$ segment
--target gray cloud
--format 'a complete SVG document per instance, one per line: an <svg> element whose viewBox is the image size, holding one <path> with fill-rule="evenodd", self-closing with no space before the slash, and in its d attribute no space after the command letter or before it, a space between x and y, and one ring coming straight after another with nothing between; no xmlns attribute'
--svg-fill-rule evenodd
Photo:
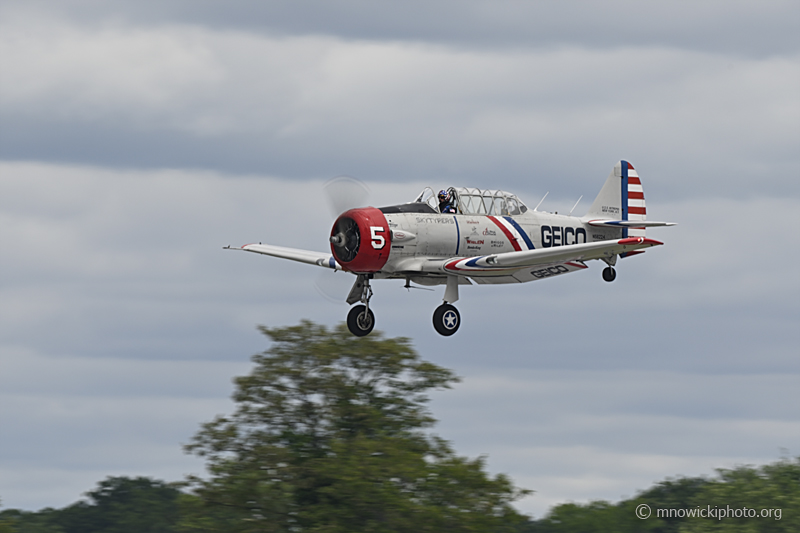
<svg viewBox="0 0 800 533"><path fill-rule="evenodd" d="M758 58L669 47L482 49L455 49L428 43L381 41L349 41L327 36L287 36L180 26L133 27L123 26L84 27L65 20L24 17L5 24L1 53L8 79L0 94L0 116L5 124L0 156L7 159L100 164L125 167L189 167L306 178L349 173L369 180L458 179L473 184L501 180L505 187L519 189L544 176L580 186L595 182L617 158L629 158L644 171L657 167L663 198L683 198L690 194L721 194L711 175L725 175L724 195L740 197L758 193L765 161L769 161L773 194L795 194L800 115L795 89L800 82L797 53Z"/></svg>
<svg viewBox="0 0 800 533"><path fill-rule="evenodd" d="M104 1L90 0L34 1L23 2L5 1L2 6L11 11L23 8L41 14L55 13L92 24L105 23L157 25L178 23L223 29L244 29L256 33L273 33L281 35L329 35L356 40L387 40L441 43L457 47L517 47L575 45L597 48L635 46L672 46L678 43L687 49L732 52L742 55L769 55L797 50L798 44L791 36L796 32L798 8L793 3L779 0L758 3L714 1L698 4L661 4L644 6L639 2L627 0L605 2L569 1L555 3L514 1L493 2L482 0L428 2L416 0L403 2L335 1L311 1L300 4L285 0L256 4L242 0L234 0L223 5L210 0L170 0L155 4L120 0Z"/></svg>

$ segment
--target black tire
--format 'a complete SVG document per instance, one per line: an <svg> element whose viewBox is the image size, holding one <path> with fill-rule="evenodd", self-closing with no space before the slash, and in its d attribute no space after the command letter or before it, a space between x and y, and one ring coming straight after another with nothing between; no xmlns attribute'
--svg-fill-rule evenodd
<svg viewBox="0 0 800 533"><path fill-rule="evenodd" d="M445 303L438 307L433 314L433 324L435 329L440 335L447 336L453 335L460 328L460 315L458 311L454 306Z"/></svg>
<svg viewBox="0 0 800 533"><path fill-rule="evenodd" d="M375 322L374 314L370 308L365 314L366 306L364 305L358 305L353 307L352 307L347 316L347 325L350 332L354 335L360 337L368 335L373 330Z"/></svg>
<svg viewBox="0 0 800 533"><path fill-rule="evenodd" d="M602 275L603 279L607 282L611 282L615 280L616 276L616 272L614 268L613 268L609 266L603 270Z"/></svg>

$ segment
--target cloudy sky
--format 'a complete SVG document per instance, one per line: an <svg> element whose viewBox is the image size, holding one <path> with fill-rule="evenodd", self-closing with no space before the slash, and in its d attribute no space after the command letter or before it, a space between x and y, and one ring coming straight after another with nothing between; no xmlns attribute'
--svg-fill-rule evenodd
<svg viewBox="0 0 800 533"><path fill-rule="evenodd" d="M711 475L715 469L800 455L800 286L796 224L800 203L800 11L797 2L703 2L343 1L273 2L30 0L0 2L0 499L5 507L33 509L70 504L108 475L147 475L172 481L203 470L202 463L180 451L201 423L230 410L231 377L248 372L250 356L268 347L255 325L295 325L302 317L333 326L344 318L348 307L329 298L350 281L346 275L220 248L257 241L324 251L331 218L321 188L330 177L350 174L368 183L375 206L408 201L425 186L457 185L509 189L533 206L549 191L542 210L568 210L582 194L585 211L617 160L629 159L642 177L651 219L677 221L679 226L648 231L667 245L620 263L615 283L603 283L597 263L586 272L519 287L465 287L458 305L465 324L448 340L435 334L429 319L443 291L405 291L397 281L375 284L377 327L391 336L409 336L424 357L454 370L465 379L455 390L434 395L437 431L465 455L488 454L490 468L537 492L518 507L539 517L554 503L627 497L670 475Z"/></svg>

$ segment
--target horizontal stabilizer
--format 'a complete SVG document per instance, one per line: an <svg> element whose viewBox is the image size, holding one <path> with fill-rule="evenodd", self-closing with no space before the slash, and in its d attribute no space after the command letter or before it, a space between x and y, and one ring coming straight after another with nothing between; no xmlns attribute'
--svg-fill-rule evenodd
<svg viewBox="0 0 800 533"><path fill-rule="evenodd" d="M241 247L234 247L228 246L223 249L239 250L251 252L277 257L337 270L342 270L342 266L338 264L330 253L326 253L262 244L248 244Z"/></svg>
<svg viewBox="0 0 800 533"><path fill-rule="evenodd" d="M589 220L587 223L592 226L599 227L638 227L636 228L645 227L673 226L677 223L669 222L650 221L640 220Z"/></svg>

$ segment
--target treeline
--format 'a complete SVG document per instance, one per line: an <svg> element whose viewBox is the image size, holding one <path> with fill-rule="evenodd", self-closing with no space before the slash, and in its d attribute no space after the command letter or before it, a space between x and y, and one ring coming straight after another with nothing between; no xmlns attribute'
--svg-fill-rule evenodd
<svg viewBox="0 0 800 533"><path fill-rule="evenodd" d="M645 532L664 533L689 533L722 532L736 533L777 532L800 533L800 458L792 460L786 459L760 467L744 466L733 469L719 469L715 477L683 477L665 480L629 499L613 504L606 501L596 501L585 504L566 503L552 508L544 519L530 522L521 531L528 533L631 533Z"/></svg>
<svg viewBox="0 0 800 533"><path fill-rule="evenodd" d="M344 325L333 330L306 321L297 326L260 330L272 340L270 349L253 357L255 366L249 375L235 378L235 412L204 424L185 450L205 459L208 477L190 477L176 485L147 478L109 477L83 500L63 508L29 512L10 509L0 512L0 533L184 533L205 532L428 533L533 533L759 531L800 532L800 461L784 461L758 468L745 467L720 471L714 479L686 478L665 481L631 499L614 504L603 501L555 506L545 518L535 521L518 512L512 503L532 492L515 486L507 476L487 473L484 458L471 459L457 455L449 443L428 431L436 423L426 407L429 391L448 388L459 380L452 371L422 360L405 338L384 339L378 331L363 339L351 336ZM688 516L701 510L733 509L734 515L721 520ZM734 511L747 508L771 512L769 517L736 516ZM666 516L658 516L662 509L673 511Z"/></svg>
<svg viewBox="0 0 800 533"><path fill-rule="evenodd" d="M61 509L48 508L35 512L12 509L0 511L0 533L131 533L138 532L167 533L187 531L182 524L197 501L197 497L186 494L173 485L148 478L110 477L100 483L96 489L85 494L87 498Z"/></svg>
<svg viewBox="0 0 800 533"><path fill-rule="evenodd" d="M714 478L684 477L662 481L634 498L618 502L596 501L585 504L568 503L556 506L541 520L526 519L496 530L523 533L610 533L792 532L800 532L800 459L779 461L765 466L720 470ZM87 494L85 499L61 509L46 509L36 512L8 509L0 512L0 533L194 533L214 531L247 531L235 522L242 519L224 509L211 506L197 495L181 490L181 484L171 484L149 478L109 477ZM753 517L719 516L751 508L758 516ZM712 510L716 517L685 516L698 509ZM386 523L379 531L407 531ZM660 508L673 516L660 518L655 515ZM249 531L284 531L280 529L263 529L258 526ZM652 514L645 519L637 515L637 508L643 517L648 508Z"/></svg>

